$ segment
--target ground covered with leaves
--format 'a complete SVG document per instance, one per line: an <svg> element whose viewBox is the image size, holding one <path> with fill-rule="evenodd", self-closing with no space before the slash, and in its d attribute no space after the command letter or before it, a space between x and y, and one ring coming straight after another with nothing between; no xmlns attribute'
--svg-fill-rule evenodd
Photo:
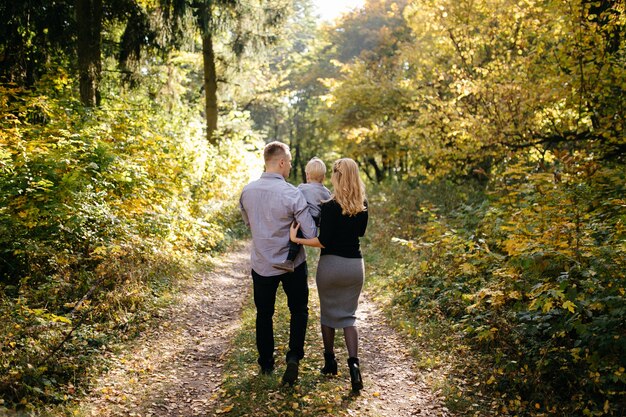
<svg viewBox="0 0 626 417"><path fill-rule="evenodd" d="M254 307L252 303L247 246L242 245L217 260L213 271L200 273L183 288L172 305L163 311L157 325L148 329L138 338L109 358L110 368L94 380L92 392L73 406L39 411L38 415L107 416L192 416L196 415L263 416L445 416L449 414L438 395L430 390L428 372L417 372L407 344L386 322L380 310L365 294L358 313L361 336L361 358L365 388L359 396L351 393L341 332L337 338L337 349L340 371L337 377L322 376L319 371L323 363L321 338L319 334L318 301L313 281L317 256L310 256L311 310L305 358L301 363L299 382L293 387L282 386L281 380L284 351L288 338L288 315L285 297L280 291L275 320L278 367L272 376L259 376L254 338Z"/></svg>

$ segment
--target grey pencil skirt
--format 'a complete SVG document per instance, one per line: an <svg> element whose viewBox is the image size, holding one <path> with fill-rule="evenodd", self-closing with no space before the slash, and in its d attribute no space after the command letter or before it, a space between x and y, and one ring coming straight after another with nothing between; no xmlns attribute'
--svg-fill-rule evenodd
<svg viewBox="0 0 626 417"><path fill-rule="evenodd" d="M321 324L333 328L342 328L354 326L356 319L355 313L358 306L359 297L364 284L364 263L362 258L347 258L334 255L324 255L320 257L316 275L316 282L320 300Z"/></svg>

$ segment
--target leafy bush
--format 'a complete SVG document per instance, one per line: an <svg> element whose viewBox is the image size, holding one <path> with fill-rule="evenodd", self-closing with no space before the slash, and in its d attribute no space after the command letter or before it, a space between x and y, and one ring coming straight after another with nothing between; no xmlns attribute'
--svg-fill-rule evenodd
<svg viewBox="0 0 626 417"><path fill-rule="evenodd" d="M176 280L188 276L197 253L216 251L236 228L237 191L249 178L250 169L259 169L259 158L250 158L250 150L259 150L259 138L250 130L245 113L225 116L220 146L210 147L191 113L166 114L143 94L130 94L93 110L84 110L72 97L72 82L61 73L46 79L31 92L0 85L0 314L4 319L0 325L0 392L7 403L65 402L85 375L95 353L142 324L160 295L168 291Z"/></svg>
<svg viewBox="0 0 626 417"><path fill-rule="evenodd" d="M477 356L466 356L458 365L456 376L469 379L476 375L475 384L462 388L484 396L475 398L491 411L527 415L622 415L625 409L626 378L624 374L626 352L625 327L626 249L624 245L626 210L623 198L626 173L623 166L606 166L601 169L584 153L548 153L550 160L539 163L532 159L511 159L491 181L485 193L469 184L458 186L449 183L425 184L398 192L401 202L384 190L374 198L374 210L384 210L385 224L376 223L372 244L383 247L394 237L395 247L384 252L399 265L390 273L396 302L421 322L439 321L444 331L458 334ZM498 410L484 398L496 399ZM397 251L398 244L406 249Z"/></svg>

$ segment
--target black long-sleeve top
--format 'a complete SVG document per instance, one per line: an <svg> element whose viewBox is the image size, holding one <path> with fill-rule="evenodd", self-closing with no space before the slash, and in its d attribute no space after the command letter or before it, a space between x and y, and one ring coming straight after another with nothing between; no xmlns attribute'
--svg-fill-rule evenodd
<svg viewBox="0 0 626 417"><path fill-rule="evenodd" d="M341 207L335 200L331 200L321 205L320 228L318 239L324 247L321 251L321 255L331 254L347 258L363 258L360 249L359 237L364 236L368 221L368 211L366 210L353 216L343 215Z"/></svg>

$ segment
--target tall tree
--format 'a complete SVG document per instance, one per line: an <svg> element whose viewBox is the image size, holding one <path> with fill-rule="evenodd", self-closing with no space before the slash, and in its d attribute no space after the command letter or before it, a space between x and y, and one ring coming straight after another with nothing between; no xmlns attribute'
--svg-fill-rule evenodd
<svg viewBox="0 0 626 417"><path fill-rule="evenodd" d="M101 40L103 9L102 0L76 0L77 42L78 67L79 71L80 93L81 102L88 107L94 107L100 104L99 82L100 82L102 68L101 59Z"/></svg>
<svg viewBox="0 0 626 417"><path fill-rule="evenodd" d="M217 39L223 39L231 53L240 58L250 51L258 51L277 40L277 32L290 11L290 2L285 0L196 0L191 4L195 12L202 39L202 45L204 68L205 108L207 124L206 129L207 140L211 143L216 143L217 139L213 136L217 128L218 112L218 81L217 58L215 46Z"/></svg>
<svg viewBox="0 0 626 417"><path fill-rule="evenodd" d="M328 77L328 73L317 69L321 61L328 63L328 56L323 50L328 44L317 39L317 35L321 33L317 27L312 0L297 0L292 3L294 11L285 24L285 33L280 42L268 51L270 57L263 72L258 75L262 88L245 106L250 112L258 128L265 131L269 137L291 144L294 155L294 173L300 173L303 179L306 160L315 155L321 156L323 137L319 129L323 123L313 115L317 106L312 97L322 95L328 90L317 79ZM314 126L313 120L319 121Z"/></svg>
<svg viewBox="0 0 626 417"><path fill-rule="evenodd" d="M406 123L406 115L412 96L405 82L409 73L406 60L401 53L403 47L412 42L412 34L403 16L408 1L387 2L383 0L367 0L364 7L346 15L327 33L342 71L328 83L332 97L328 110L331 130L342 133L336 137L335 149L343 154L349 155L359 162L365 174L375 181L380 181L391 175L405 175L409 167L406 159L407 147L406 135L399 134L399 126Z"/></svg>
<svg viewBox="0 0 626 417"><path fill-rule="evenodd" d="M206 130L207 139L210 143L215 144L215 139L213 134L217 128L218 115L217 92L217 76L214 46L214 35L215 27L213 6L215 2L212 0L206 0L198 3L198 19L201 32L202 42L202 50L204 74L205 104ZM222 11L226 12L226 9L234 9L236 2L232 1L221 2Z"/></svg>

